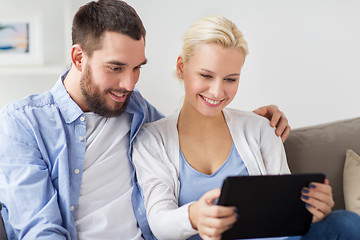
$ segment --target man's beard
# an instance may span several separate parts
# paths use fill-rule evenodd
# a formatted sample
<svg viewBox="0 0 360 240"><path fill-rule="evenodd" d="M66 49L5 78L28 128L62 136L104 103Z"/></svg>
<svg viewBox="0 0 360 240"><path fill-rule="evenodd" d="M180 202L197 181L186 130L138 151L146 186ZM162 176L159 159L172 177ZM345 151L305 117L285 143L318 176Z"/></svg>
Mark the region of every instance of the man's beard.
<svg viewBox="0 0 360 240"><path fill-rule="evenodd" d="M85 99L89 111L93 112L101 116L108 117L112 117L119 116L123 112L124 112L129 102L132 91L123 90L122 93L127 94L125 102L116 102L114 109L111 109L107 106L105 96L109 94L110 90L111 91L115 89L110 89L106 90L102 93L97 86L93 83L91 68L85 65L84 74L81 78L80 83L80 88Z"/></svg>

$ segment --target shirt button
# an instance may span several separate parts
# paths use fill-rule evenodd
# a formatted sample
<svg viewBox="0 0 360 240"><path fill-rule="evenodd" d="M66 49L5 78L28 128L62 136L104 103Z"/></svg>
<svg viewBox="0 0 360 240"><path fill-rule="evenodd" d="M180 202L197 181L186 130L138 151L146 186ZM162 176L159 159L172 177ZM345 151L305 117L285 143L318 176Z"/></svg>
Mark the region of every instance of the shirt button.
<svg viewBox="0 0 360 240"><path fill-rule="evenodd" d="M76 169L74 170L75 174L79 174L80 170L78 169Z"/></svg>
<svg viewBox="0 0 360 240"><path fill-rule="evenodd" d="M85 139L81 136L79 136L79 140L82 141Z"/></svg>
<svg viewBox="0 0 360 240"><path fill-rule="evenodd" d="M74 206L70 206L70 211L73 211L74 210Z"/></svg>
<svg viewBox="0 0 360 240"><path fill-rule="evenodd" d="M82 122L86 120L85 119L84 117L80 117L80 121Z"/></svg>

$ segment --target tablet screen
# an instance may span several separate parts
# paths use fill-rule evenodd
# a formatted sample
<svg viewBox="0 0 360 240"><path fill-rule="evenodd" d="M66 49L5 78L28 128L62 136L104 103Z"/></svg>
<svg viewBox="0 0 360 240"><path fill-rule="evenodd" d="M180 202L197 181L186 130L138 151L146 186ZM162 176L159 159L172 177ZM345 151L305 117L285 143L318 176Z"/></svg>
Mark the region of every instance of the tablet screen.
<svg viewBox="0 0 360 240"><path fill-rule="evenodd" d="M312 214L306 209L305 204L300 198L301 194L301 189L308 186L311 182L324 182L325 175L320 173L313 174L272 175L258 176L239 176L229 177L225 179L222 187L221 195L218 202L219 205L230 206L236 206L238 210L239 218L232 228L223 233L222 238L229 239L271 237L304 235L308 230L312 220Z"/></svg>

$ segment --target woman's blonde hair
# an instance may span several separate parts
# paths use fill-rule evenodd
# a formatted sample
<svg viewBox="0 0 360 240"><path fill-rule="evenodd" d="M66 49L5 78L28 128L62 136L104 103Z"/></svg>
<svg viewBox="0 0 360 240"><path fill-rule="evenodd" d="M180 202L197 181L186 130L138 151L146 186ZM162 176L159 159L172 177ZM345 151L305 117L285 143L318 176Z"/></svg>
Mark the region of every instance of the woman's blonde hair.
<svg viewBox="0 0 360 240"><path fill-rule="evenodd" d="M195 22L184 35L183 45L182 50L182 57L184 62L188 62L193 55L194 49L197 45L205 43L212 43L219 44L225 48L239 48L243 53L245 58L248 53L248 47L247 43L244 38L243 35L234 23L228 19L224 17L216 15L212 15L210 16L204 17Z"/></svg>

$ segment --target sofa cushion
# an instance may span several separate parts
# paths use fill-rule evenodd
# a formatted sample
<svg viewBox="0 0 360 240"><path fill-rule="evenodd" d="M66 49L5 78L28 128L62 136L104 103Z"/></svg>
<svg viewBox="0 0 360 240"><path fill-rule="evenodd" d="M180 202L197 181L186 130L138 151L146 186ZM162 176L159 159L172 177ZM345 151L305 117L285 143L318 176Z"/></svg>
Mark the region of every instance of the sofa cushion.
<svg viewBox="0 0 360 240"><path fill-rule="evenodd" d="M344 193L345 207L346 209L357 213L360 215L360 190L359 186L360 182L360 156L353 151L351 150L347 150L346 154L346 158L344 170Z"/></svg>
<svg viewBox="0 0 360 240"><path fill-rule="evenodd" d="M334 122L318 125L295 129L291 133L289 137L284 144L289 166L292 173L305 173L320 172L324 173L329 180L332 187L335 204L334 209L345 209L343 190L343 173L347 149L352 149L356 152L360 153L360 146L359 142L360 136L360 118L354 118L356 119L351 119Z"/></svg>

